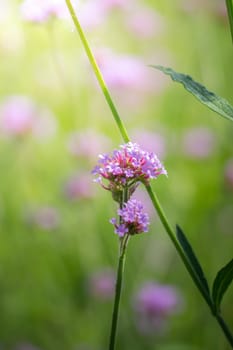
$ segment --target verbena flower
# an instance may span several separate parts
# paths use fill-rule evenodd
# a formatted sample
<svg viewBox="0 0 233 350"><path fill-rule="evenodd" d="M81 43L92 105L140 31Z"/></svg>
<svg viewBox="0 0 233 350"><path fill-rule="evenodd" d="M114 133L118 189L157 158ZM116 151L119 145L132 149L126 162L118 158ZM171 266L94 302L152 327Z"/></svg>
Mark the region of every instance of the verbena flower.
<svg viewBox="0 0 233 350"><path fill-rule="evenodd" d="M94 181L101 183L104 188L111 191L114 194L126 188L130 188L138 182L140 181L145 183L149 183L149 180L157 177L162 174L168 174L160 161L154 153L145 151L140 148L138 144L130 142L129 143L120 146L120 149L114 151L112 155L104 154L99 156L99 165L96 166L92 172L98 178ZM108 180L109 184L107 186L101 181L104 179Z"/></svg>
<svg viewBox="0 0 233 350"><path fill-rule="evenodd" d="M126 233L131 235L138 234L144 232L148 232L149 221L149 217L148 214L143 212L143 207L142 203L134 199L133 199L125 203L122 209L118 209L118 214L120 217L120 223L118 224L116 218L112 218L110 221L115 227L115 233L119 235L119 237L123 237Z"/></svg>

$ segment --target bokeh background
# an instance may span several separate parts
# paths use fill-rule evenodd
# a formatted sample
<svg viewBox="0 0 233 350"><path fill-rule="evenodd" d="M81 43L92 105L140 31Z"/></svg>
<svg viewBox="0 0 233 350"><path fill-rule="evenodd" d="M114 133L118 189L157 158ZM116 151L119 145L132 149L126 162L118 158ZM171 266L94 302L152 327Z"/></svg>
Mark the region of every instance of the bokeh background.
<svg viewBox="0 0 233 350"><path fill-rule="evenodd" d="M118 241L109 220L116 213L116 206L109 193L93 182L91 172L101 152L110 152L123 142L96 81L74 28L62 1L58 2L0 0L0 348L6 350L99 350L107 348L113 300L114 281L118 252ZM178 224L184 229L200 260L211 284L218 270L233 257L233 170L232 125L201 105L179 85L173 83L149 65L161 64L189 74L232 103L232 61L233 55L224 1L202 0L144 1L80 0L76 7L94 53L131 138L146 149L156 152L168 170L168 178L161 176L152 184L172 225ZM150 232L132 238L128 249L119 324L118 349L152 350L228 350L229 346L193 284L152 208L144 191L138 189L136 195L143 201L150 216ZM231 286L224 299L222 313L233 330L233 290Z"/></svg>

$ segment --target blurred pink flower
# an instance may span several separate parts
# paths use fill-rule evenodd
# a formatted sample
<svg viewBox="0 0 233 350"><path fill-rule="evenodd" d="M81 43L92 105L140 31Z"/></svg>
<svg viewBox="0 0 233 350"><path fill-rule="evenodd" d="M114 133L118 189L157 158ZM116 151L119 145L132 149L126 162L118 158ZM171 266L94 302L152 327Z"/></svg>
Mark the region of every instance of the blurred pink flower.
<svg viewBox="0 0 233 350"><path fill-rule="evenodd" d="M3 102L0 107L0 131L6 135L21 136L26 134L32 131L33 125L37 111L36 107L33 101L27 97L21 96L11 96L7 98Z"/></svg>
<svg viewBox="0 0 233 350"><path fill-rule="evenodd" d="M122 0L89 0L80 5L79 14L80 21L85 28L86 29L92 30L101 25L107 18L109 11L117 9L128 8L128 6L129 0L128 1Z"/></svg>
<svg viewBox="0 0 233 350"><path fill-rule="evenodd" d="M64 0L24 0L21 6L21 13L23 18L28 21L37 23L41 23L46 21L52 18L63 18L68 16L68 11Z"/></svg>
<svg viewBox="0 0 233 350"><path fill-rule="evenodd" d="M90 174L86 174L82 173L83 174L78 174L69 178L66 182L64 186L64 192L67 198L71 200L89 199L93 197L94 193L93 187L93 182L91 178L90 179Z"/></svg>
<svg viewBox="0 0 233 350"><path fill-rule="evenodd" d="M225 166L224 174L225 178L226 184L229 188L233 190L233 158L232 158L228 160Z"/></svg>
<svg viewBox="0 0 233 350"><path fill-rule="evenodd" d="M60 218L58 210L53 207L46 206L38 208L29 215L29 220L31 224L34 224L40 228L47 231L53 230L57 228L59 226L60 222Z"/></svg>
<svg viewBox="0 0 233 350"><path fill-rule="evenodd" d="M136 324L140 332L147 334L151 333L156 332L164 331L166 327L166 322L169 316L174 313L178 311L181 304L181 300L180 296L175 288L171 286L158 284L157 283L149 282L141 287L141 288L135 297L133 306L136 314Z"/></svg>
<svg viewBox="0 0 233 350"><path fill-rule="evenodd" d="M214 151L215 141L214 143L215 138L213 133L207 128L203 127L199 127L188 130L185 134L183 140L183 149L186 154L187 155L194 158L206 158L211 155Z"/></svg>
<svg viewBox="0 0 233 350"><path fill-rule="evenodd" d="M153 152L156 153L159 158L164 158L165 154L165 139L160 133L146 130L144 129L136 129L132 131L132 139L137 143L144 149L149 152Z"/></svg>
<svg viewBox="0 0 233 350"><path fill-rule="evenodd" d="M128 7L131 2L130 0L127 1L123 0L98 0L101 5L106 10L113 10L119 8L119 9L123 9L128 8Z"/></svg>
<svg viewBox="0 0 233 350"><path fill-rule="evenodd" d="M99 271L95 273L90 277L89 286L89 291L91 295L98 299L103 300L108 300L113 298L115 289L115 273L110 269L104 269L101 271Z"/></svg>
<svg viewBox="0 0 233 350"><path fill-rule="evenodd" d="M102 153L105 149L108 149L111 144L111 141L105 136L90 129L86 129L81 131L72 133L69 137L67 143L68 150L69 150L71 154L77 157L84 157L90 160L96 159L98 155L98 154Z"/></svg>
<svg viewBox="0 0 233 350"><path fill-rule="evenodd" d="M165 87L166 77L163 75L156 72L154 68L148 67L148 63L165 62L167 58L158 59L158 54L146 61L136 55L128 54L119 54L115 53L109 49L105 48L96 50L95 55L97 62L99 65L105 80L117 100L124 104L124 109L128 109L128 115L133 112L133 114L137 113L141 107L147 100L147 98L156 93L161 93Z"/></svg>
<svg viewBox="0 0 233 350"><path fill-rule="evenodd" d="M106 17L106 13L104 8L102 5L101 0L95 1L97 0L87 0L86 2L81 5L79 11L79 15L80 21L83 27L88 30L92 30L99 26L105 21Z"/></svg>
<svg viewBox="0 0 233 350"><path fill-rule="evenodd" d="M164 21L162 17L156 12L151 9L144 7L140 8L137 8L128 16L126 20L126 24L129 30L138 37L145 38L149 38L154 36L160 34L164 28Z"/></svg>
<svg viewBox="0 0 233 350"><path fill-rule="evenodd" d="M7 136L24 136L30 134L34 135L37 138L42 139L47 138L55 132L56 128L56 121L54 117L50 111L37 105L33 100L26 96L14 95L6 98L5 99L0 106L0 134Z"/></svg>
<svg viewBox="0 0 233 350"><path fill-rule="evenodd" d="M151 85L150 75L148 72L148 68L138 57L131 55L122 55L114 53L109 50L101 50L96 53L96 58L105 79L107 84L111 87L122 89L128 89L132 88L142 90L146 90L150 89Z"/></svg>

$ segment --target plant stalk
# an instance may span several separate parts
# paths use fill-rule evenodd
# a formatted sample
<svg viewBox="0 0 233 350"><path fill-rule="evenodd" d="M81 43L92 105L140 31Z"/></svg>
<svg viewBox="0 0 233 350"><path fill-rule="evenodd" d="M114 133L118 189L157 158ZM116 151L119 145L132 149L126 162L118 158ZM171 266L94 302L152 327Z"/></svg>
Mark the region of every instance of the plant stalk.
<svg viewBox="0 0 233 350"><path fill-rule="evenodd" d="M230 28L232 42L233 44L233 5L232 0L224 0L226 1L226 5L228 16Z"/></svg>
<svg viewBox="0 0 233 350"><path fill-rule="evenodd" d="M180 245L176 238L176 235L173 230L169 223L169 222L164 212L156 195L152 190L151 186L145 186L153 205L165 229L174 245L176 250L184 264L192 279L194 283L200 292L202 296L212 311L213 310L213 306L211 300L209 296L203 288L201 283L200 282L198 277L190 264L190 263Z"/></svg>
<svg viewBox="0 0 233 350"><path fill-rule="evenodd" d="M112 318L112 322L110 336L109 346L109 350L114 350L116 337L118 319L119 311L120 300L121 296L122 284L124 270L125 256L125 249L122 249L122 251L120 251L120 254L118 263L117 276L115 292L115 297L113 311Z"/></svg>
<svg viewBox="0 0 233 350"><path fill-rule="evenodd" d="M232 334L224 320L221 315L216 315L215 317L219 324L228 341L232 348L233 348L233 338Z"/></svg>
<svg viewBox="0 0 233 350"><path fill-rule="evenodd" d="M129 137L125 127L122 122L111 96L105 82L101 72L98 66L94 56L90 48L89 44L80 24L70 0L65 0L71 16L82 43L84 47L86 53L100 86L103 93L108 104L122 136L125 142L129 142Z"/></svg>

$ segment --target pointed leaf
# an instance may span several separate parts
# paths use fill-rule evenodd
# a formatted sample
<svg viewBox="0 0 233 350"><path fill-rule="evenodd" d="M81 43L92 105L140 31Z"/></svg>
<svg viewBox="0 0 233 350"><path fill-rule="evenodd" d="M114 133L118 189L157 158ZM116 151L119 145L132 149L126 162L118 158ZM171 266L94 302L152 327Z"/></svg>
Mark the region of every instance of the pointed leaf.
<svg viewBox="0 0 233 350"><path fill-rule="evenodd" d="M176 230L177 238L181 245L187 257L201 284L207 295L211 295L210 294L208 283L205 276L202 268L190 244L187 238L184 233L178 225L176 225Z"/></svg>
<svg viewBox="0 0 233 350"><path fill-rule="evenodd" d="M184 88L192 94L203 104L207 106L212 110L224 117L232 121L233 121L233 106L225 99L206 89L206 87L195 81L188 75L176 72L170 68L161 66L156 66L152 65L152 67L157 69L168 75L175 81L183 84Z"/></svg>
<svg viewBox="0 0 233 350"><path fill-rule="evenodd" d="M233 259L228 263L218 272L213 284L212 296L217 311L219 311L221 302L224 295L231 283L233 279Z"/></svg>

